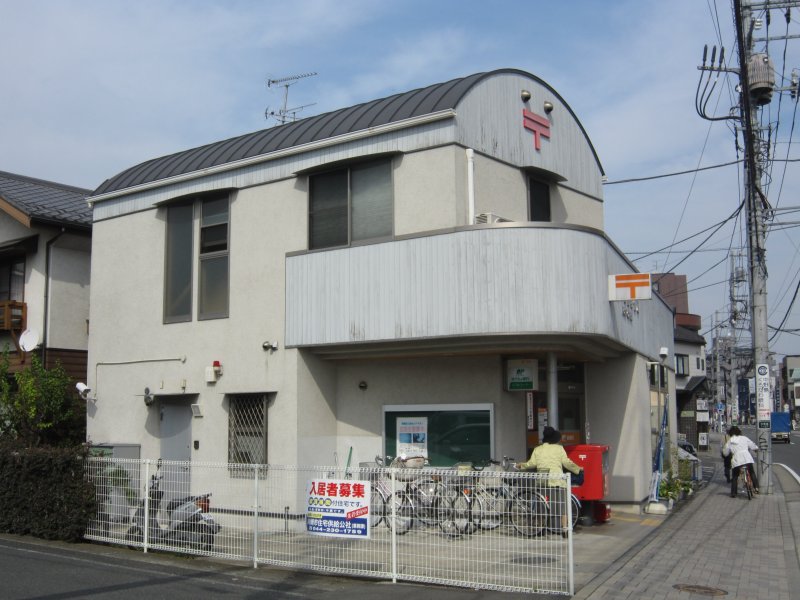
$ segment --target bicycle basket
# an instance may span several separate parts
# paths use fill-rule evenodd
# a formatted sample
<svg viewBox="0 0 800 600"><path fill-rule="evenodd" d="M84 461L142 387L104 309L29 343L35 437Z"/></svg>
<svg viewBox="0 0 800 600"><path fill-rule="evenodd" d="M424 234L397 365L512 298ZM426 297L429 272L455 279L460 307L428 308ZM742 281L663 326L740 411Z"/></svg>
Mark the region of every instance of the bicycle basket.
<svg viewBox="0 0 800 600"><path fill-rule="evenodd" d="M426 459L421 456L416 456L412 457L402 458L399 457L394 459L391 464L391 467L399 469L401 471L413 471L409 473L397 472L396 471L395 476L397 480L409 482L419 477L419 474L415 472L423 467Z"/></svg>

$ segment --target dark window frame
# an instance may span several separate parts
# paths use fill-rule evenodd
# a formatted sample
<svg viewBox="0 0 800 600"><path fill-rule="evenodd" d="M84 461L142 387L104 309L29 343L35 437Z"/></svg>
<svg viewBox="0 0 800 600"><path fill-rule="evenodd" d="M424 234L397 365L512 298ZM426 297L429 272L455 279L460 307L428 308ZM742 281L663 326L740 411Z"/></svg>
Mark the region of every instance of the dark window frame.
<svg viewBox="0 0 800 600"><path fill-rule="evenodd" d="M365 241L372 241L382 239L391 239L394 231L394 160L390 157L349 163L335 168L308 174L308 249L319 250L346 247ZM375 234L357 235L357 231L368 227L370 214L361 221L356 213L361 205L358 201L354 184L354 173L362 173L375 168L385 168L387 178L383 183L386 187L387 197L378 199L387 203L379 206L378 212L384 213L371 221L378 224L378 229L383 229ZM317 186L328 179L327 193L317 193ZM329 232L325 232L326 227L330 228ZM330 241L320 238L329 237ZM343 229L337 231L337 226Z"/></svg>
<svg viewBox="0 0 800 600"><path fill-rule="evenodd" d="M528 176L528 199L529 219L533 222L552 222L552 211L550 185L548 182Z"/></svg>
<svg viewBox="0 0 800 600"><path fill-rule="evenodd" d="M676 376L688 376L690 373L690 365L689 356L685 354L675 354L675 372Z"/></svg>
<svg viewBox="0 0 800 600"><path fill-rule="evenodd" d="M177 323L225 318L229 317L230 287L230 237L231 197L229 192L217 192L182 199L166 206L163 308L163 324ZM221 285L225 288L219 291L218 305L212 308L206 306L213 287ZM216 278L209 284L209 278L215 262L224 278L223 284ZM205 214L205 208L214 204L221 206L223 200L225 208L209 216Z"/></svg>

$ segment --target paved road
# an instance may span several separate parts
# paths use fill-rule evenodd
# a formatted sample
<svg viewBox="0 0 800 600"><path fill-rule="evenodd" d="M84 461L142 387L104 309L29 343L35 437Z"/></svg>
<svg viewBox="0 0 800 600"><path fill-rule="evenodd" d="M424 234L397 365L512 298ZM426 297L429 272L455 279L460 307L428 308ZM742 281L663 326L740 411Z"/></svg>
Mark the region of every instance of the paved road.
<svg viewBox="0 0 800 600"><path fill-rule="evenodd" d="M249 565L238 565L175 557L167 555L134 553L126 549L88 544L71 545L0 534L0 597L4 600L52 600L92 598L118 600L195 600L199 598L294 600L301 598L329 600L363 600L379 597L383 600L407 600L411 597L439 600L516 600L553 597L547 596L437 587L313 575L271 568L254 569Z"/></svg>

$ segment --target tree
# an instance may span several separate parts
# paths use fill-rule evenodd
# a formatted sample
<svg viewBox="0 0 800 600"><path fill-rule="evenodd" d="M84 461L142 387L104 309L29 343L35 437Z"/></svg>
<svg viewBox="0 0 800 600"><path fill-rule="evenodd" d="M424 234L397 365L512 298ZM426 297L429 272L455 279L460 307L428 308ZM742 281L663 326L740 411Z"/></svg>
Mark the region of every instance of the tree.
<svg viewBox="0 0 800 600"><path fill-rule="evenodd" d="M68 376L60 363L51 369L45 369L36 355L31 355L30 364L11 377L8 372L9 365L8 354L4 353L0 362L0 436L14 437L21 446L32 447L44 445L67 446L83 443L85 435L84 413L80 410Z"/></svg>

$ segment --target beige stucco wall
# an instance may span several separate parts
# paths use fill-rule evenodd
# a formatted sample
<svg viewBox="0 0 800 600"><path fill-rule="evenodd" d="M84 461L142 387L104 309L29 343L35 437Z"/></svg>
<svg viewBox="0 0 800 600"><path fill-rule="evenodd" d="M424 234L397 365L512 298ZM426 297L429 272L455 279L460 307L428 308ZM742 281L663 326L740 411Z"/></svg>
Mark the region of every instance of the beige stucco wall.
<svg viewBox="0 0 800 600"><path fill-rule="evenodd" d="M88 339L90 288L90 264L91 256L86 239L86 249L78 249L78 243L71 247L60 247L56 241L51 250L50 267L49 306L47 340L49 347L65 349L84 350L88 349Z"/></svg>
<svg viewBox="0 0 800 600"><path fill-rule="evenodd" d="M464 162L459 155L464 152L453 145L420 152L405 154L394 159L394 229L397 236L450 227L462 224L465 208L465 202L459 202L459 198L465 198L464 188L466 177Z"/></svg>

